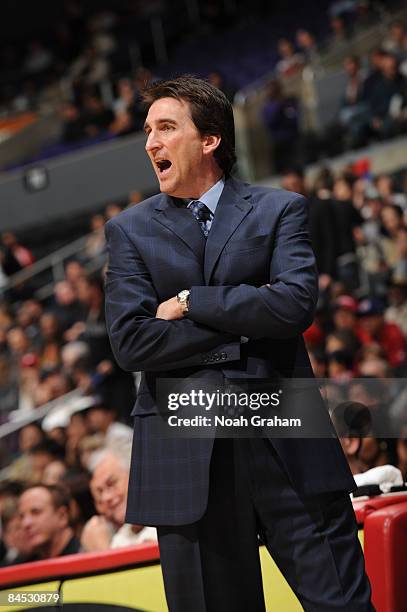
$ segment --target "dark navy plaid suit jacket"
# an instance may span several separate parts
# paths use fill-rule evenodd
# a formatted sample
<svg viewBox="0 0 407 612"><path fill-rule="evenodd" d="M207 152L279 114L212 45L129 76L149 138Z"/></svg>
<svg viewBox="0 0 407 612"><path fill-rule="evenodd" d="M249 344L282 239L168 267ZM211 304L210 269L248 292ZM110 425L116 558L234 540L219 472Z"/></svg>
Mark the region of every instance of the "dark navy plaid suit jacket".
<svg viewBox="0 0 407 612"><path fill-rule="evenodd" d="M207 241L194 217L173 198L163 194L154 196L120 214L106 224L109 261L106 277L106 316L112 348L119 365L126 370L144 372L134 411L134 436L126 521L133 523L156 525L179 525L192 523L202 516L207 505L209 470L213 439L187 439L163 437L160 432L161 414L155 398L157 377L180 378L198 377L221 383L225 378L271 378L275 376L309 378L313 376L301 333L312 323L318 292L315 262L307 232L307 203L303 196L291 192L250 185L229 177L225 184ZM325 439L272 439L273 444L294 485L305 495L336 490L352 490L355 485L338 440L333 436ZM186 287L191 290L188 318L176 321L167 321L154 318L158 305ZM241 344L240 336L249 337L249 343Z"/></svg>

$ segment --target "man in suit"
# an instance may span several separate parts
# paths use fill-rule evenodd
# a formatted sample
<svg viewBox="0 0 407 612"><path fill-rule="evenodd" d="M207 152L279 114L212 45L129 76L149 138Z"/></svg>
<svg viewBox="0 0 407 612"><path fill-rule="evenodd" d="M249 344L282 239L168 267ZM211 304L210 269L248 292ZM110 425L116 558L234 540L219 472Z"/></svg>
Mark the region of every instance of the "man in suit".
<svg viewBox="0 0 407 612"><path fill-rule="evenodd" d="M182 77L152 85L143 95L149 112L145 121L146 149L159 180L161 193L114 217L106 226L109 260L106 281L106 310L110 339L116 359L124 370L143 372L134 414L134 436L126 521L157 526L167 603L171 612L259 612L265 610L258 550L259 534L306 610L371 610L370 591L348 492L356 487L336 436L321 438L221 438L211 434L199 438L166 435L161 426L169 416L156 395L161 378L218 386L231 379L239 381L313 377L301 333L311 324L317 297L317 274L307 232L307 207L305 198L295 193L248 185L230 176L235 159L233 110L225 96L209 83L190 77ZM319 419L324 409L317 405Z"/></svg>

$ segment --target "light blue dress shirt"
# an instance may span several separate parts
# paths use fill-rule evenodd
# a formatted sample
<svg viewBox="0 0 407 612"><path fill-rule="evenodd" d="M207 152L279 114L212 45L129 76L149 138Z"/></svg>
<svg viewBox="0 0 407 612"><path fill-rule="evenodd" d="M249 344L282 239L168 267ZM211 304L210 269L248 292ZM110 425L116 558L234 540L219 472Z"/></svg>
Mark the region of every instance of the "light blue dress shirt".
<svg viewBox="0 0 407 612"><path fill-rule="evenodd" d="M206 205L209 210L211 214L211 218L206 223L207 230L210 231L213 220L218 203L224 187L225 183L224 176L219 181L215 183L212 187L199 198L199 201ZM186 204L198 200L185 199Z"/></svg>

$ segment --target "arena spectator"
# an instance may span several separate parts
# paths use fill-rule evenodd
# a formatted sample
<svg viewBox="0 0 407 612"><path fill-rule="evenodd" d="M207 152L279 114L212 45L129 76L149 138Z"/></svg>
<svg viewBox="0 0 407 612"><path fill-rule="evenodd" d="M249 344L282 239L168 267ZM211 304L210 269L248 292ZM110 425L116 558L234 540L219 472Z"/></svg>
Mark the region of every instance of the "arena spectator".
<svg viewBox="0 0 407 612"><path fill-rule="evenodd" d="M66 281L60 281L55 284L54 289L54 303L50 306L50 310L55 314L63 331L73 326L75 322L82 319L84 315L84 308L78 300L73 283ZM67 266L68 269L69 264Z"/></svg>
<svg viewBox="0 0 407 612"><path fill-rule="evenodd" d="M106 133L114 118L112 111L104 106L101 98L96 93L87 93L84 97L82 105L82 112L81 116L85 135L90 138L96 137L102 134Z"/></svg>
<svg viewBox="0 0 407 612"><path fill-rule="evenodd" d="M41 317L40 322L41 344L39 351L39 356L41 369L45 371L55 370L57 368L61 365L61 357L62 335L57 316L49 312L45 312Z"/></svg>
<svg viewBox="0 0 407 612"><path fill-rule="evenodd" d="M378 344L381 348L388 362L393 368L402 365L406 359L406 347L402 332L398 326L394 323L386 322L384 318L384 306L382 302L376 298L363 300L359 305L358 312L360 325L365 334L363 341L364 344Z"/></svg>
<svg viewBox="0 0 407 612"><path fill-rule="evenodd" d="M360 61L359 57L352 55L346 57L344 61L344 68L347 75L347 81L341 102L339 113L339 123L346 129L350 122L361 113L366 113L366 106L363 99L364 89L364 76L361 70Z"/></svg>
<svg viewBox="0 0 407 612"><path fill-rule="evenodd" d="M105 435L105 446L111 448L120 448L120 446L128 447L131 443L133 436L133 432L130 427L117 421L117 412L113 409L103 404L102 401L95 398L95 405L91 407L87 410L86 417L87 428L92 433Z"/></svg>
<svg viewBox="0 0 407 612"><path fill-rule="evenodd" d="M310 236L319 274L325 276L325 282L329 282L336 276L337 234L335 227L334 212L332 200L333 178L330 172L327 168L322 168L315 181L313 191L310 195L309 202L309 228Z"/></svg>
<svg viewBox="0 0 407 612"><path fill-rule="evenodd" d="M291 191L307 196L308 194L308 190L305 182L305 178L304 173L301 169L290 168L283 171L281 183L282 188Z"/></svg>
<svg viewBox="0 0 407 612"><path fill-rule="evenodd" d="M367 80L364 88L363 101L366 105L366 110L362 113L352 119L349 123L350 142L351 146L361 146L366 143L369 137L374 136L381 138L388 138L395 133L395 121L391 114L391 104L396 96L403 97L405 86L404 78L399 72L396 58L392 54L384 53L381 57L379 74L375 74L371 80Z"/></svg>
<svg viewBox="0 0 407 612"><path fill-rule="evenodd" d="M81 111L78 105L72 102L65 102L59 111L63 122L61 140L64 143L69 144L78 142L84 139L86 135L84 128L84 123Z"/></svg>
<svg viewBox="0 0 407 612"><path fill-rule="evenodd" d="M62 460L64 457L64 448L54 441L49 439L44 439L43 441L38 443L29 450L29 454L32 468L32 476L31 481L34 483L38 483L42 482L45 470L47 466L56 460Z"/></svg>
<svg viewBox="0 0 407 612"><path fill-rule="evenodd" d="M37 347L40 340L40 320L44 310L43 306L37 299L28 299L30 300L25 300L17 310L16 315L16 321L18 326L22 328L29 339L32 346Z"/></svg>
<svg viewBox="0 0 407 612"><path fill-rule="evenodd" d="M85 415L82 411L78 411L71 414L67 427L66 432L67 439L65 449L65 458L66 464L72 468L80 467L79 447L81 440L87 436L89 432Z"/></svg>
<svg viewBox="0 0 407 612"><path fill-rule="evenodd" d="M54 460L45 467L42 478L42 484L49 485L55 485L63 483L63 479L67 472L67 467L64 461L60 460Z"/></svg>
<svg viewBox="0 0 407 612"><path fill-rule="evenodd" d="M130 459L129 455L114 453L110 451L103 451L96 454L90 487L99 514L91 518L85 526L82 533L81 542L84 549L90 551L112 548L119 548L147 541L157 541L156 531L154 528L125 524L125 516L127 500L129 472Z"/></svg>
<svg viewBox="0 0 407 612"><path fill-rule="evenodd" d="M90 351L90 365L95 366L105 359L111 359L111 351L105 324L103 284L99 276L93 274L93 276L77 278L76 287L78 299L84 309L84 316L82 321L76 322L70 329L65 332L65 339L71 341L82 340L88 344Z"/></svg>
<svg viewBox="0 0 407 612"><path fill-rule="evenodd" d="M407 278L392 277L389 282L388 295L389 306L385 311L385 321L396 324L404 334L405 339L407 339Z"/></svg>
<svg viewBox="0 0 407 612"><path fill-rule="evenodd" d="M106 245L104 235L104 230L105 220L102 214L97 214L92 216L91 221L90 228L92 232L86 241L85 250L86 257L90 259L99 258L104 255ZM103 259L101 259L101 264L103 264Z"/></svg>
<svg viewBox="0 0 407 612"><path fill-rule="evenodd" d="M58 398L72 390L72 382L67 375L61 370L52 370L48 372L42 371L39 383L35 392L35 404L39 406Z"/></svg>
<svg viewBox="0 0 407 612"><path fill-rule="evenodd" d="M328 369L329 377L338 382L350 380L353 376L353 357L351 353L345 350L336 350L328 355Z"/></svg>
<svg viewBox="0 0 407 612"><path fill-rule="evenodd" d="M307 64L310 64L315 66L319 64L321 60L321 55L319 51L315 36L309 31L305 29L298 29L296 33L296 42L299 49Z"/></svg>
<svg viewBox="0 0 407 612"><path fill-rule="evenodd" d="M221 72L215 70L209 73L207 79L209 82L223 92L230 102L233 103L236 91L231 84L227 82L224 76Z"/></svg>
<svg viewBox="0 0 407 612"><path fill-rule="evenodd" d="M26 247L19 243L17 236L11 232L7 232L2 235L2 241L5 246L10 250L15 258L18 262L22 269L34 263L34 257L31 251Z"/></svg>
<svg viewBox="0 0 407 612"><path fill-rule="evenodd" d="M278 51L281 58L277 63L275 68L278 76L284 79L291 77L299 73L302 69L304 65L304 58L300 53L296 53L293 43L284 37L278 40Z"/></svg>
<svg viewBox="0 0 407 612"><path fill-rule="evenodd" d="M335 15L330 19L330 24L332 32L327 42L330 53L339 55L343 55L347 52L349 43L349 30L345 21L344 17L340 15Z"/></svg>
<svg viewBox="0 0 407 612"><path fill-rule="evenodd" d="M69 260L65 267L65 279L71 286L73 291L76 296L77 287L79 280L86 277L86 272L83 266L79 261L75 260Z"/></svg>
<svg viewBox="0 0 407 612"><path fill-rule="evenodd" d="M107 205L105 211L105 216L107 221L109 220L118 214L122 211L122 207L118 204L114 202Z"/></svg>
<svg viewBox="0 0 407 612"><path fill-rule="evenodd" d="M262 116L264 124L268 131L273 152L272 156L274 169L278 173L285 170L295 162L297 157L299 127L298 122L298 104L295 98L284 96L281 84L277 79L270 83L268 90L268 96L265 104L262 110Z"/></svg>
<svg viewBox="0 0 407 612"><path fill-rule="evenodd" d="M385 205L386 204L394 204L398 205L405 211L407 207L407 200L406 193L397 190L392 176L387 174L380 174L375 177L374 182L375 187L379 193Z"/></svg>
<svg viewBox="0 0 407 612"><path fill-rule="evenodd" d="M27 54L23 66L24 71L29 74L36 75L43 73L51 66L53 59L51 51L43 46L40 40L32 40L28 45Z"/></svg>
<svg viewBox="0 0 407 612"><path fill-rule="evenodd" d="M21 526L21 521L18 512L18 498L9 498L4 503L1 510L0 515L2 530L2 542L4 546L3 556L0 560L0 567L11 565L17 562L19 557L28 557L31 553L31 546L27 541Z"/></svg>
<svg viewBox="0 0 407 612"><path fill-rule="evenodd" d="M333 194L333 210L336 230L338 239L337 242L337 258L336 260L338 277L345 285L351 291L357 288L359 284L358 268L356 256L356 247L354 237L354 229L362 224L362 219L359 213L354 206L352 200L352 190L351 185L348 179L344 177L340 177L334 181Z"/></svg>
<svg viewBox="0 0 407 612"><path fill-rule="evenodd" d="M405 24L400 21L394 21L389 27L388 36L384 40L382 44L383 49L389 53L393 54L399 61L405 58L405 51L403 43L406 35L406 29Z"/></svg>
<svg viewBox="0 0 407 612"><path fill-rule="evenodd" d="M363 437L361 447L359 453L359 458L363 467L362 472L376 467L391 464L388 441L385 439L370 437Z"/></svg>
<svg viewBox="0 0 407 612"><path fill-rule="evenodd" d="M398 248L397 242L400 234L404 229L403 213L402 209L396 205L385 205L381 211L381 219L386 235L382 238L381 243L385 259L389 269L394 269L401 259L401 255Z"/></svg>
<svg viewBox="0 0 407 612"><path fill-rule="evenodd" d="M323 350L313 349L308 351L312 367L315 377L321 379L327 377L327 369L328 361L326 353Z"/></svg>
<svg viewBox="0 0 407 612"><path fill-rule="evenodd" d="M393 429L388 408L390 396L387 388L383 380L375 377L357 378L349 383L348 394L349 400L361 403L369 409L371 420L371 433L378 438L383 438L390 437L396 433Z"/></svg>
<svg viewBox="0 0 407 612"><path fill-rule="evenodd" d="M70 506L71 500L69 495L65 489L56 485L41 485L33 486L25 490L20 497L18 513L21 523L21 528L26 542L30 549L30 553L27 557L20 553L15 563L54 558L79 552L80 544L70 525Z"/></svg>
<svg viewBox="0 0 407 612"><path fill-rule="evenodd" d="M110 64L108 60L100 54L94 46L89 45L84 50L80 56L73 62L69 70L69 78L77 88L82 82L88 85L94 85L102 82L109 75L110 69Z"/></svg>

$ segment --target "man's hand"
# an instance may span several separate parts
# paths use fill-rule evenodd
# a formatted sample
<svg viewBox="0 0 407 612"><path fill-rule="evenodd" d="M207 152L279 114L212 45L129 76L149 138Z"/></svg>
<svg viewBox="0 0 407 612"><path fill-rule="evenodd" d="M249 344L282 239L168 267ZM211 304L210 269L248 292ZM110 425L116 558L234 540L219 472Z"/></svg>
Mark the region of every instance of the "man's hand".
<svg viewBox="0 0 407 612"><path fill-rule="evenodd" d="M83 529L81 537L81 545L84 550L89 552L92 551L98 551L110 549L111 540L113 536L113 530L111 525L104 516L94 515L88 520Z"/></svg>
<svg viewBox="0 0 407 612"><path fill-rule="evenodd" d="M178 301L177 297L173 297L159 305L156 314L156 318L167 320L178 320L184 318L182 306Z"/></svg>

